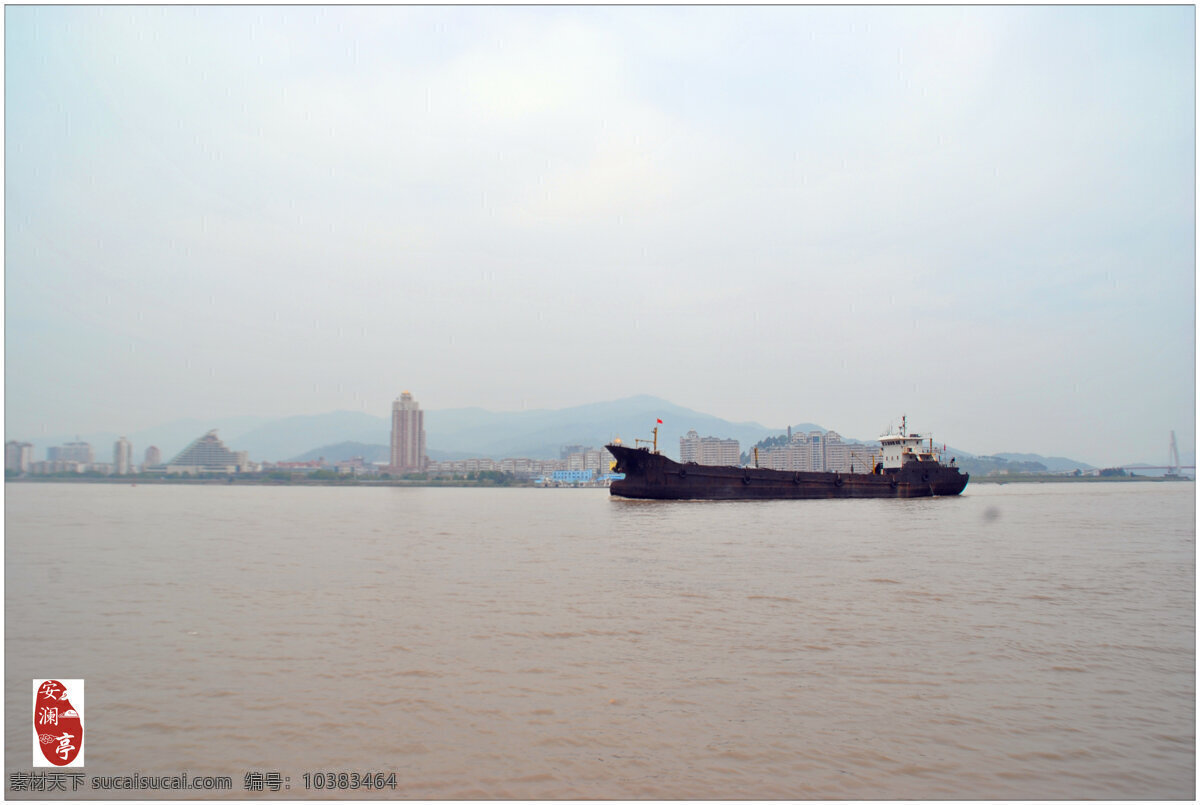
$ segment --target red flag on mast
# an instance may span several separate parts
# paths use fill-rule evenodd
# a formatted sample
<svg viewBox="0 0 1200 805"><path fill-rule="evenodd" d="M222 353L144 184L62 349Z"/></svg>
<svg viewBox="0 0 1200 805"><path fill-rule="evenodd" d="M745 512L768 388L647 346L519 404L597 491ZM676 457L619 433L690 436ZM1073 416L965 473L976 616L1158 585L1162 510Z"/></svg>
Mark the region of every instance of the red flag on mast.
<svg viewBox="0 0 1200 805"><path fill-rule="evenodd" d="M657 422L657 424L662 424L663 422L660 418L656 420Z"/></svg>

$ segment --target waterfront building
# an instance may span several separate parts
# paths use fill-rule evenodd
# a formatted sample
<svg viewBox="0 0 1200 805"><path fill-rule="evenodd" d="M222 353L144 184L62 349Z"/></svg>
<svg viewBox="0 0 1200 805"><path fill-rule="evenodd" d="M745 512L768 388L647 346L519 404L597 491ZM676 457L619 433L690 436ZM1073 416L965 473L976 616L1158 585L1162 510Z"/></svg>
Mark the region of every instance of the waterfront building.
<svg viewBox="0 0 1200 805"><path fill-rule="evenodd" d="M807 434L799 433L793 434L787 444L781 447L759 451L758 461L760 467L790 471L871 472L877 450L870 445L851 444L844 441L836 431L824 432L815 431Z"/></svg>
<svg viewBox="0 0 1200 805"><path fill-rule="evenodd" d="M585 456L585 468L592 470L597 474L607 473L615 461L615 457L606 449L590 450Z"/></svg>
<svg viewBox="0 0 1200 805"><path fill-rule="evenodd" d="M826 471L845 472L872 472L878 451L877 447L867 444L852 444L844 441L836 431L827 431L824 435L824 467Z"/></svg>
<svg viewBox="0 0 1200 805"><path fill-rule="evenodd" d="M33 445L29 443L10 441L5 444L5 470L20 473L29 472L32 463Z"/></svg>
<svg viewBox="0 0 1200 805"><path fill-rule="evenodd" d="M810 447L810 470L818 472L826 470L824 451L824 435L819 431L811 431L808 435L808 443Z"/></svg>
<svg viewBox="0 0 1200 805"><path fill-rule="evenodd" d="M722 439L710 436L702 437L694 430L690 430L685 437L680 437L680 461L712 466L737 466L740 462L740 446L738 441L733 439Z"/></svg>
<svg viewBox="0 0 1200 805"><path fill-rule="evenodd" d="M841 436L834 431L826 431L824 442L824 461L825 467L828 471L845 472L850 470L849 453L849 445L842 441Z"/></svg>
<svg viewBox="0 0 1200 805"><path fill-rule="evenodd" d="M594 475L592 470L577 469L553 470L550 477L553 482L560 483L587 483L593 481Z"/></svg>
<svg viewBox="0 0 1200 805"><path fill-rule="evenodd" d="M236 454L228 449L216 435L216 430L211 430L203 436L196 439L167 464L166 471L170 473L195 474L214 472L232 473L246 470L249 466L246 451L241 451Z"/></svg>
<svg viewBox="0 0 1200 805"><path fill-rule="evenodd" d="M118 475L129 474L132 470L132 445L123 435L114 444L113 472Z"/></svg>
<svg viewBox="0 0 1200 805"><path fill-rule="evenodd" d="M749 458L752 464L757 460L757 466L764 468L783 471L795 471L794 457L798 450L798 446L790 444L781 448L767 449L759 449L757 459L752 450Z"/></svg>
<svg viewBox="0 0 1200 805"><path fill-rule="evenodd" d="M688 431L685 437L681 437L680 442L680 463L697 462L696 458L699 446L699 433L693 429Z"/></svg>
<svg viewBox="0 0 1200 805"><path fill-rule="evenodd" d="M758 455L758 466L766 468L787 471L810 471L813 465L812 454L812 447L805 436L794 437L784 446L771 449L760 449ZM752 462L755 457L751 455Z"/></svg>
<svg viewBox="0 0 1200 805"><path fill-rule="evenodd" d="M148 467L157 466L162 463L161 450L156 446L151 446L146 449L144 459L144 468Z"/></svg>
<svg viewBox="0 0 1200 805"><path fill-rule="evenodd" d="M346 460L336 462L334 466L337 471L341 474L348 474L356 477L366 475L378 473L378 468L372 464L368 464L363 456L356 456Z"/></svg>
<svg viewBox="0 0 1200 805"><path fill-rule="evenodd" d="M502 459L499 465L501 471L511 474L519 478L530 478L533 474L531 467L534 462L530 458L517 457Z"/></svg>
<svg viewBox="0 0 1200 805"><path fill-rule="evenodd" d="M91 444L81 441L67 443L61 446L52 446L47 449L47 460L51 462L63 461L68 462L76 462L87 465L94 463L94 456Z"/></svg>
<svg viewBox="0 0 1200 805"><path fill-rule="evenodd" d="M566 470L591 470L597 474L607 471L615 459L607 449L596 449L576 445L570 447L572 451L565 453L562 458L566 463Z"/></svg>
<svg viewBox="0 0 1200 805"><path fill-rule="evenodd" d="M323 459L317 459L308 461L284 461L264 464L263 471L278 471L291 473L293 477L297 477L326 469L328 468Z"/></svg>
<svg viewBox="0 0 1200 805"><path fill-rule="evenodd" d="M390 469L394 472L421 472L425 467L426 462L425 441L425 432L423 426L423 413L410 392L405 391L393 402L392 415Z"/></svg>
<svg viewBox="0 0 1200 805"><path fill-rule="evenodd" d="M58 473L62 472L83 473L87 471L90 466L77 461L49 460L44 461L37 461L31 462L29 472L33 475L41 475Z"/></svg>
<svg viewBox="0 0 1200 805"><path fill-rule="evenodd" d="M526 480L547 477L558 471L566 471L570 469L568 459L533 459L520 457L497 460L489 458L477 458L442 461L427 461L425 470L432 475L450 476L480 471L499 471L511 474L516 478ZM605 451L588 451L586 464L595 464L597 459L604 455L611 462L611 455ZM593 466L571 469L576 472L591 472L596 475L597 471ZM605 463L604 467L606 471L609 465Z"/></svg>
<svg viewBox="0 0 1200 805"><path fill-rule="evenodd" d="M881 462L881 445L869 443L865 444L847 444L849 471L858 472L872 472L876 463Z"/></svg>

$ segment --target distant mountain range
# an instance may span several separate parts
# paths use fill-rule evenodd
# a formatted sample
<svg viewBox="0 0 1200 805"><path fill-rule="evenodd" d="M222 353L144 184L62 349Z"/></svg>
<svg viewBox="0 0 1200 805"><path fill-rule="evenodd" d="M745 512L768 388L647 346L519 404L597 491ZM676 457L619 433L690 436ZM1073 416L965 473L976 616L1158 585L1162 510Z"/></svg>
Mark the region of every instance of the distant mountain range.
<svg viewBox="0 0 1200 805"><path fill-rule="evenodd" d="M1039 463L1045 466L1049 472L1064 472L1076 469L1096 469L1090 465L1064 457L1044 457L1036 454L1020 453L997 453L992 457L1002 459L1008 462L1025 463Z"/></svg>
<svg viewBox="0 0 1200 805"><path fill-rule="evenodd" d="M597 448L619 437L626 443L649 438L656 419L662 419L657 442L662 453L677 459L680 438L693 429L703 436L737 439L745 451L761 440L786 431L752 422L732 422L686 408L659 398L645 395L561 409L499 412L470 408L425 411L428 455L435 460L480 457L499 459L508 457L559 458L564 445L578 445ZM92 433L79 436L93 445L97 461L111 461L112 444L123 434L133 443L135 462L141 462L146 446L157 445L165 462L212 428L231 450L247 450L252 461L312 460L320 457L331 462L362 456L368 461L385 462L389 459L390 419L361 412L337 411L329 413L278 418L250 416L208 420L187 419L130 434ZM995 456L1013 462L1041 463L1050 471L1091 468L1087 464L1067 458L1005 453ZM73 434L43 439L26 439L35 445L35 459L45 458L45 448L76 439ZM792 425L794 431L826 430L812 422ZM951 447L950 454L966 458L977 457ZM858 441L846 433L846 440Z"/></svg>
<svg viewBox="0 0 1200 805"><path fill-rule="evenodd" d="M424 422L427 435L427 453L436 460L472 457L504 458L508 457L559 458L563 446L574 445L598 448L618 437L629 443L636 438L649 438L656 419L663 419L665 424L659 427L659 447L665 454L677 457L679 439L693 428L702 434L736 439L743 444L752 443L777 432L757 423L733 423L650 396L637 396L614 401L554 410L531 410L516 412L493 412L478 408L451 409L425 412ZM362 455L370 460L365 448L382 446L384 451L377 460L387 460L390 422L379 417L375 439L354 438L309 449L296 455L296 460L309 460L323 456L327 461ZM254 450L244 439L259 437L250 433L238 444L244 449Z"/></svg>

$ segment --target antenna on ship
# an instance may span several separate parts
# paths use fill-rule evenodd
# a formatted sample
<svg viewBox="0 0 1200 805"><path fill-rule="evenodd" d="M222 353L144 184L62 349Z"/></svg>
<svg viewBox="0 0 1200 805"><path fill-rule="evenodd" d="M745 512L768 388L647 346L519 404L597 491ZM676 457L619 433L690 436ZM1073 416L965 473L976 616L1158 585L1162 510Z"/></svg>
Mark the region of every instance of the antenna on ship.
<svg viewBox="0 0 1200 805"><path fill-rule="evenodd" d="M902 420L900 428L900 436L907 436L906 423L906 415L902 415Z"/></svg>

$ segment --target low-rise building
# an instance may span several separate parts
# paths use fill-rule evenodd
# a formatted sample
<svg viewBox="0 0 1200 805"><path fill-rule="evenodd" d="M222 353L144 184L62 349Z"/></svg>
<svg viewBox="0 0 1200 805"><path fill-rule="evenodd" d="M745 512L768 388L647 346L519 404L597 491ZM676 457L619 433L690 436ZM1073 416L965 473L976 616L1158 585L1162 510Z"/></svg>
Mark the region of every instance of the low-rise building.
<svg viewBox="0 0 1200 805"><path fill-rule="evenodd" d="M588 483L592 481L595 476L593 470L583 469L568 469L564 470L556 470L551 473L550 480L557 483Z"/></svg>
<svg viewBox="0 0 1200 805"><path fill-rule="evenodd" d="M34 475L43 475L61 473L65 472L72 473L85 473L91 465L76 461L53 460L31 462L29 472Z"/></svg>

